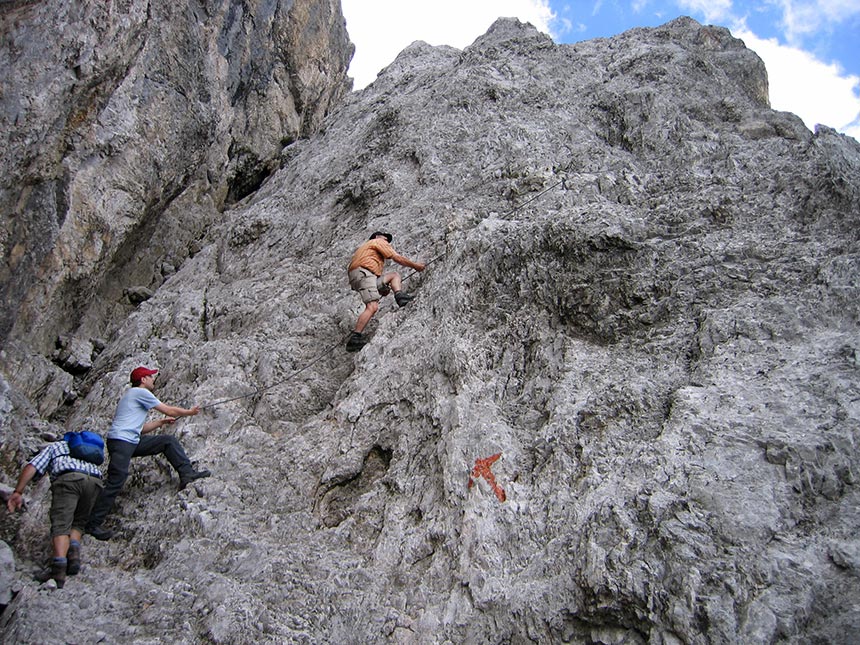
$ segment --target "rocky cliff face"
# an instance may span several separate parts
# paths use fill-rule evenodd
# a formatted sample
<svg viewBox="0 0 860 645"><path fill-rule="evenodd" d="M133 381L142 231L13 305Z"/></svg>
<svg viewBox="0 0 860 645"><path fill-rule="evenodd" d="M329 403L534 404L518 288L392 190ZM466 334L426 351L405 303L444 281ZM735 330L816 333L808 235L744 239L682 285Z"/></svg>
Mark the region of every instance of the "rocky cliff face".
<svg viewBox="0 0 860 645"><path fill-rule="evenodd" d="M83 1L12 2L0 9L0 64L4 70L0 100L0 128L2 132L0 206L3 216L0 340L19 339L47 354L59 336L107 338L138 302L160 286L196 250L207 229L222 222L221 210L253 191L275 167L283 145L314 133L327 113L351 87L345 72L352 54L339 4L325 0L219 0L172 3ZM93 346L86 341L69 350L71 371L88 369Z"/></svg>
<svg viewBox="0 0 860 645"><path fill-rule="evenodd" d="M160 459L140 459L109 523L120 532L111 543L85 542L83 571L60 592L38 587L27 576L46 550L48 488L36 488L28 514L3 521L18 569L14 599L1 617L7 641L65 643L72 624L81 642L274 643L848 643L860 629L857 457L860 145L824 127L811 134L795 116L770 110L763 63L725 30L683 20L571 46L557 46L529 26L503 19L465 51L414 43L367 90L348 96L318 134L285 147L276 173L204 231L195 252L127 317L74 387L79 399L61 406L21 384L23 369L4 371L4 473L9 483L41 430L85 426L106 429L131 368L141 363L160 367L162 400L208 407L172 430L213 476L177 493L175 475ZM423 273L403 272L416 299L403 310L386 301L370 329L372 340L358 355L342 347L361 307L346 285L345 267L354 248L375 229L390 230L401 254L431 263ZM113 293L137 283L115 275Z"/></svg>

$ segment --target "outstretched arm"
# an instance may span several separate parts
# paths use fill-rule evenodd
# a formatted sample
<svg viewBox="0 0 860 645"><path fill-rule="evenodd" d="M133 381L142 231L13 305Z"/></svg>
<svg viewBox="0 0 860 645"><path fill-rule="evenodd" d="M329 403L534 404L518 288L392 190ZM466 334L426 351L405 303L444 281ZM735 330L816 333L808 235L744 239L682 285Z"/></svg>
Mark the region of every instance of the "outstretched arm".
<svg viewBox="0 0 860 645"><path fill-rule="evenodd" d="M154 409L170 417L177 417L192 416L198 414L200 410L200 406L194 406L190 409L159 403Z"/></svg>
<svg viewBox="0 0 860 645"><path fill-rule="evenodd" d="M143 426L141 430L141 434L147 434L152 432L166 425L171 424L175 422L175 417L164 417L164 418L156 420L146 422Z"/></svg>
<svg viewBox="0 0 860 645"><path fill-rule="evenodd" d="M11 512L20 509L23 504L23 498L22 494L26 486L33 478L37 472L34 466L27 464L23 469L20 475L14 492L9 497L7 501L7 509Z"/></svg>
<svg viewBox="0 0 860 645"><path fill-rule="evenodd" d="M162 419L146 422L141 429L141 433L146 434L151 432L166 425L174 423L177 417L188 416L192 416L198 414L200 410L200 406L194 406L190 409L159 403L154 409L168 416Z"/></svg>
<svg viewBox="0 0 860 645"><path fill-rule="evenodd" d="M424 270L426 264L411 261L411 260L405 257L398 254L395 254L391 259L397 263L401 265L409 267L414 269L420 272Z"/></svg>

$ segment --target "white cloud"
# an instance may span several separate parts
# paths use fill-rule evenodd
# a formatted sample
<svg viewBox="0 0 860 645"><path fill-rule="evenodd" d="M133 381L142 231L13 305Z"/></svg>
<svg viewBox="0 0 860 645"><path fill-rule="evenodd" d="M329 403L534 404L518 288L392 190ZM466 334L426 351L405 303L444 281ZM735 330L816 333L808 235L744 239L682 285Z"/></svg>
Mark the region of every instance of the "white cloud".
<svg viewBox="0 0 860 645"><path fill-rule="evenodd" d="M805 36L827 30L830 26L851 18L860 12L860 1L856 0L772 0L782 11L782 24L785 30L785 35L789 43L796 44Z"/></svg>
<svg viewBox="0 0 860 645"><path fill-rule="evenodd" d="M831 20L838 21L849 18L855 14L860 13L860 2L857 0L818 0L817 4L820 6L824 14L828 16Z"/></svg>
<svg viewBox="0 0 860 645"><path fill-rule="evenodd" d="M525 22L529 22L544 33L550 33L549 24L553 17L548 0L436 0L432 2L410 2L403 0L342 0L342 7L351 41L355 44L356 50L348 72L354 80L354 89L361 89L373 81L380 70L392 62L401 51L417 39L433 45L447 45L462 49L486 32L498 17L516 17Z"/></svg>
<svg viewBox="0 0 860 645"><path fill-rule="evenodd" d="M776 39L762 39L746 29L732 30L735 36L742 39L748 48L756 52L763 60L768 72L771 105L774 109L796 113L811 130L817 124L827 125L860 140L860 77L848 74L837 65L824 63L808 52L792 47L779 44Z"/></svg>

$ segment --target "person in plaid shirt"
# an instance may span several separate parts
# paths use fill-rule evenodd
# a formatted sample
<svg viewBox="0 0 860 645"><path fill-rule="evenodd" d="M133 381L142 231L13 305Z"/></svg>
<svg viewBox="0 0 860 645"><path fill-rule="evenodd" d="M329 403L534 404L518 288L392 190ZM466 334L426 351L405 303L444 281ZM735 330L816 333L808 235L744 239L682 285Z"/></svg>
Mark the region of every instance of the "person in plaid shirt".
<svg viewBox="0 0 860 645"><path fill-rule="evenodd" d="M38 578L43 581L53 577L58 588L63 588L67 575L76 575L80 569L80 543L91 509L103 485L100 468L96 465L70 456L67 441L61 440L48 445L27 463L19 476L15 491L8 497L7 506L10 513L23 507L23 492L27 484L37 475L48 474L51 482L52 500L50 514L53 558L49 570Z"/></svg>

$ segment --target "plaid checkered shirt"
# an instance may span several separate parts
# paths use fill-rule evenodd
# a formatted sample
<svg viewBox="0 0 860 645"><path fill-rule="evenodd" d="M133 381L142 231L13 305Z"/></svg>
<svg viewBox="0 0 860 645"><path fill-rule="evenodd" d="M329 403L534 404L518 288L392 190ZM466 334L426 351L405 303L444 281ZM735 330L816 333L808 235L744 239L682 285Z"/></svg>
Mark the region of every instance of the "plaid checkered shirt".
<svg viewBox="0 0 860 645"><path fill-rule="evenodd" d="M52 482L60 475L71 471L83 473L101 478L101 471L97 465L70 456L68 445L66 441L58 441L50 444L29 461L39 474L43 475L47 472Z"/></svg>

